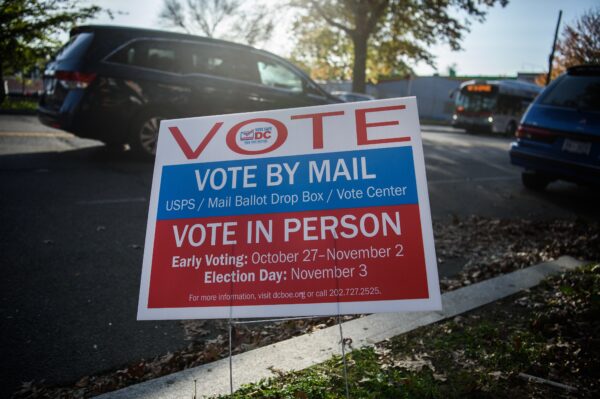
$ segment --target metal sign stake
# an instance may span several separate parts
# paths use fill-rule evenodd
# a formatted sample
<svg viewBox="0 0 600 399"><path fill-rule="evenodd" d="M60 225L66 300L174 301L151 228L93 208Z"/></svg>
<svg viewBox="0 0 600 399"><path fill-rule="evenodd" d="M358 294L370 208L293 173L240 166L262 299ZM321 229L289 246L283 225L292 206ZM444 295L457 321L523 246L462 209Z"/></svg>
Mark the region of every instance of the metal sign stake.
<svg viewBox="0 0 600 399"><path fill-rule="evenodd" d="M342 354L343 367L345 384L345 389L346 399L350 399L349 392L348 374L346 357L345 352L345 343L341 321L341 317L338 311L338 322L340 334L340 339Z"/></svg>
<svg viewBox="0 0 600 399"><path fill-rule="evenodd" d="M233 383L232 362L232 330L233 322L231 316L229 319L229 329L228 327L229 333L229 372L230 390L230 394L233 395Z"/></svg>

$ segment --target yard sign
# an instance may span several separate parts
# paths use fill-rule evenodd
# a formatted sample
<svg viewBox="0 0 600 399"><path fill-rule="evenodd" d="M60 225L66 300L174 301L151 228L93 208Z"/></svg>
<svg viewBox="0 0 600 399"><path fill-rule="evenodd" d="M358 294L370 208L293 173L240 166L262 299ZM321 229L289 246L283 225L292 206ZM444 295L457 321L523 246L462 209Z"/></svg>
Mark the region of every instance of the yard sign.
<svg viewBox="0 0 600 399"><path fill-rule="evenodd" d="M415 97L397 99L162 121L160 129L151 195L137 319L233 318L436 310L441 306L421 137Z"/></svg>

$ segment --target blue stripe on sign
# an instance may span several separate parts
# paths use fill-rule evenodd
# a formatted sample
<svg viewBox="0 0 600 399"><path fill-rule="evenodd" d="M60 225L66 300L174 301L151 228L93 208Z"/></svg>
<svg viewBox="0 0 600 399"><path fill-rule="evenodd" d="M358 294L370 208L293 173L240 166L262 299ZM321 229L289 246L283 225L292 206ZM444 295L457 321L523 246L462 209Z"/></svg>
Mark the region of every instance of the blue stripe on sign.
<svg viewBox="0 0 600 399"><path fill-rule="evenodd" d="M391 148L282 157L168 166L163 167L158 208L158 220L287 212L409 204L418 204L412 147L395 147Z"/></svg>

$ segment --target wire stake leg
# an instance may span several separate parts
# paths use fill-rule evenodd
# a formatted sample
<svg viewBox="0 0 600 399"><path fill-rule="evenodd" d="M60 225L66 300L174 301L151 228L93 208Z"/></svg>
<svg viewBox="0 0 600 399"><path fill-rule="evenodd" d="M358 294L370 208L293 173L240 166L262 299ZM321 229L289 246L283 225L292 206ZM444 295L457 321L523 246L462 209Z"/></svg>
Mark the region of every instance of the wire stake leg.
<svg viewBox="0 0 600 399"><path fill-rule="evenodd" d="M346 399L350 399L349 392L348 374L346 357L345 350L345 343L341 321L341 317L339 313L338 314L338 323L340 334L340 339L342 355L343 367L345 386Z"/></svg>
<svg viewBox="0 0 600 399"><path fill-rule="evenodd" d="M231 396L233 393L233 382L232 361L232 330L233 323L231 317L229 319L229 329L228 327L229 335L229 371L230 391Z"/></svg>

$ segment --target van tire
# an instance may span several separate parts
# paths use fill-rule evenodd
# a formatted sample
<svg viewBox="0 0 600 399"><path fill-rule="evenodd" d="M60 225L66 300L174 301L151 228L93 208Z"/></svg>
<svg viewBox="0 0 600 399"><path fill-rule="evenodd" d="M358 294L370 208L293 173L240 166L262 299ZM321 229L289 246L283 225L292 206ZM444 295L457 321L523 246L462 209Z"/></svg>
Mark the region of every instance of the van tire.
<svg viewBox="0 0 600 399"><path fill-rule="evenodd" d="M156 148L158 137L158 133L161 120L166 119L162 116L153 114L143 114L132 124L132 128L130 134L129 146L134 154L139 157L146 160L153 160L156 154Z"/></svg>

